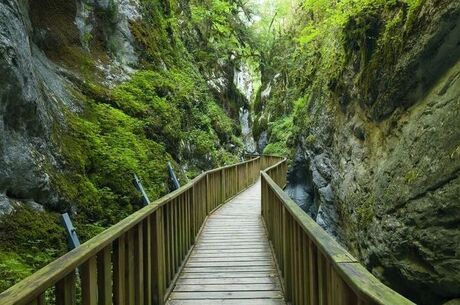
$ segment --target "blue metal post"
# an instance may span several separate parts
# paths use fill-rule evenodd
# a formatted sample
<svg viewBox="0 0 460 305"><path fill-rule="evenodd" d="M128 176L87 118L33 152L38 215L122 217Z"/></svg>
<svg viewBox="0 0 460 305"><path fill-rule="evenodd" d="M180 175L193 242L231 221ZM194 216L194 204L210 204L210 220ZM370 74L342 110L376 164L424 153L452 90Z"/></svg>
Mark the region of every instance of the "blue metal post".
<svg viewBox="0 0 460 305"><path fill-rule="evenodd" d="M144 206L150 204L150 201L147 194L144 189L140 180L136 174L134 174L134 177L132 181L134 185L139 192L141 194Z"/></svg>
<svg viewBox="0 0 460 305"><path fill-rule="evenodd" d="M175 190L180 188L180 184L175 174L170 162L168 162L168 170L171 183L171 184L174 189Z"/></svg>
<svg viewBox="0 0 460 305"><path fill-rule="evenodd" d="M76 231L68 214L69 213L63 213L65 214L61 214L61 222L64 227L66 231L68 241L68 245L70 251L80 246L80 242Z"/></svg>

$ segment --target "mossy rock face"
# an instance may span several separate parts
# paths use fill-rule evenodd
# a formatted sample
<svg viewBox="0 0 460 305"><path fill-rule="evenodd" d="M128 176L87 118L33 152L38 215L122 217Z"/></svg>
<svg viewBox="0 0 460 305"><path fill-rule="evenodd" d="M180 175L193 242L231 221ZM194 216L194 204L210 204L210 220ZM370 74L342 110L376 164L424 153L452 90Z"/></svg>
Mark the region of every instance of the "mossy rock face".
<svg viewBox="0 0 460 305"><path fill-rule="evenodd" d="M332 221L322 223L329 232L335 232L338 239L364 264L391 287L419 304L441 304L458 295L460 282L458 264L459 257L453 241L459 239L458 223L460 218L459 212L458 151L460 135L458 126L459 92L458 76L460 53L458 47L460 6L458 1L372 1L332 2L306 1L296 16L298 20L273 46L276 54L266 65L263 88L271 88L270 96L257 99L256 118L264 118L264 130L257 130L257 134L272 130L284 118L293 117L290 140L283 147L294 153L308 168L317 203ZM271 151L281 150L279 141L275 136L267 146ZM332 196L324 196L324 189L332 190ZM330 205L326 197L334 198Z"/></svg>
<svg viewBox="0 0 460 305"><path fill-rule="evenodd" d="M207 81L215 74L224 77L227 84L232 84L234 63L229 56L233 51L238 55L248 46L243 24L238 17L237 3L225 0L207 2L195 1L104 1L82 2L55 0L35 1L28 4L18 0L0 4L0 25L10 37L0 38L0 48L10 50L0 61L0 97L0 133L4 136L0 142L0 194L7 211L12 211L12 202L31 202L42 205L46 211L40 212L20 207L9 215L0 216L0 224L9 234L0 233L0 291L66 251L65 242L58 220L59 213L69 212L82 242L87 240L141 207L141 199L131 182L134 172L140 177L151 201L169 192L167 163L171 162L181 184L210 168L237 162L243 150L237 113L244 101L232 85L227 87L221 99ZM31 246L27 240L39 240L38 234L43 235L42 243ZM199 10L206 12L202 19L196 17Z"/></svg>

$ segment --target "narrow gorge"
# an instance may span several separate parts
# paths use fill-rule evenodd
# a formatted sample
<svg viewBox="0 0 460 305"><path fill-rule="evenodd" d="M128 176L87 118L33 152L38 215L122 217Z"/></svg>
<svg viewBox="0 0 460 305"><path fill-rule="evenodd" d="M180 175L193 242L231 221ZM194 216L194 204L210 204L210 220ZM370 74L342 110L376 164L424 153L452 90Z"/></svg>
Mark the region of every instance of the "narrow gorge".
<svg viewBox="0 0 460 305"><path fill-rule="evenodd" d="M58 217L63 213L70 214L81 240L86 241L140 209L143 200L130 181L135 173L141 180L151 200L170 192L167 164L171 163L182 185L204 171L243 160L249 156L261 154L283 156L289 158L286 192L305 212L385 284L419 305L460 305L460 2L455 0L155 0L1 0L0 5L0 293L68 251L65 234Z"/></svg>

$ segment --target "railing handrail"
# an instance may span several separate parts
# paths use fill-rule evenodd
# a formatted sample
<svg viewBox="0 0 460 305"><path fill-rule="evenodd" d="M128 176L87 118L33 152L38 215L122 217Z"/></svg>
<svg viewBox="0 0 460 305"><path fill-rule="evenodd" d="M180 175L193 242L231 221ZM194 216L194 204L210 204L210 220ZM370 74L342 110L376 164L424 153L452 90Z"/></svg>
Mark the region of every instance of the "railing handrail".
<svg viewBox="0 0 460 305"><path fill-rule="evenodd" d="M381 305L415 305L413 303L385 285L372 274L354 257L345 249L298 206L283 190L272 178L269 173L275 170L288 161L284 159L261 172L262 180L265 181L286 209L292 216L308 237L328 259L330 263L334 265L341 277L361 299Z"/></svg>
<svg viewBox="0 0 460 305"><path fill-rule="evenodd" d="M161 207L192 188L207 175L223 170L238 167L245 164L254 163L262 158L258 157L249 160L231 165L221 167L204 172L180 188L154 201L150 204L135 212L129 216L90 239L77 248L70 251L16 284L0 294L0 304L21 304L29 302L35 298L39 297L44 291L52 286L61 279L101 251L131 229L151 215ZM248 181L249 177L245 177Z"/></svg>

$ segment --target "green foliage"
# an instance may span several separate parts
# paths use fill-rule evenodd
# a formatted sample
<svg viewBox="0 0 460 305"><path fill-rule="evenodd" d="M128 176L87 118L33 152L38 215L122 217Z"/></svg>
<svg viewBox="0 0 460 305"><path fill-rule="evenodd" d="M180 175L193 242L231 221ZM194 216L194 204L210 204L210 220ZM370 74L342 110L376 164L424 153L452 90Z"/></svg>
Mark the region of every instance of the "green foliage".
<svg viewBox="0 0 460 305"><path fill-rule="evenodd" d="M291 137L293 126L293 120L292 116L288 117L285 117L279 120L269 124L269 134L270 132L269 144L265 148L263 154L272 154L276 155L285 156L289 155L289 150L288 146L289 138Z"/></svg>
<svg viewBox="0 0 460 305"><path fill-rule="evenodd" d="M315 118L313 113L322 109L333 112L333 102L347 104L350 97L344 94L344 86L352 84L355 89L353 93L360 98L362 103L373 103L376 95L372 91L378 78L379 72L383 69L392 69L406 46L404 43L416 24L418 13L426 1L422 0L348 0L341 1L312 0L302 0L296 12L292 11L292 21L284 24L280 31L268 33L272 39L266 39L267 43L261 57L262 79L264 83L263 90L268 84L272 87L270 97L261 98L260 91L254 105L255 117L255 128L254 133L257 137L273 123L285 117L293 116L293 126L292 131L294 139L304 138L310 134L308 130ZM275 8L284 6L274 1ZM274 146L268 146L269 151L275 150ZM278 143L276 150L283 151Z"/></svg>
<svg viewBox="0 0 460 305"><path fill-rule="evenodd" d="M200 37L200 48L189 49L191 53L201 70L208 69L210 65L215 66L229 61L230 53L238 57L247 55L252 52L250 45L252 37L246 26L241 21L238 15L239 10L243 12L247 9L240 1L216 0L203 0L205 1L192 0L190 3L190 12L189 27L187 30L193 37L194 33L198 33ZM187 43L189 38L185 38Z"/></svg>
<svg viewBox="0 0 460 305"><path fill-rule="evenodd" d="M66 252L66 241L63 228L60 226L57 214L35 211L25 206L23 207L17 207L13 213L7 216L0 217L0 291L2 291L21 279L29 275L34 271L42 267L54 259Z"/></svg>
<svg viewBox="0 0 460 305"><path fill-rule="evenodd" d="M19 280L27 277L33 272L33 268L28 264L23 262L21 258L17 253L4 250L0 250L0 292L5 290L14 284Z"/></svg>

